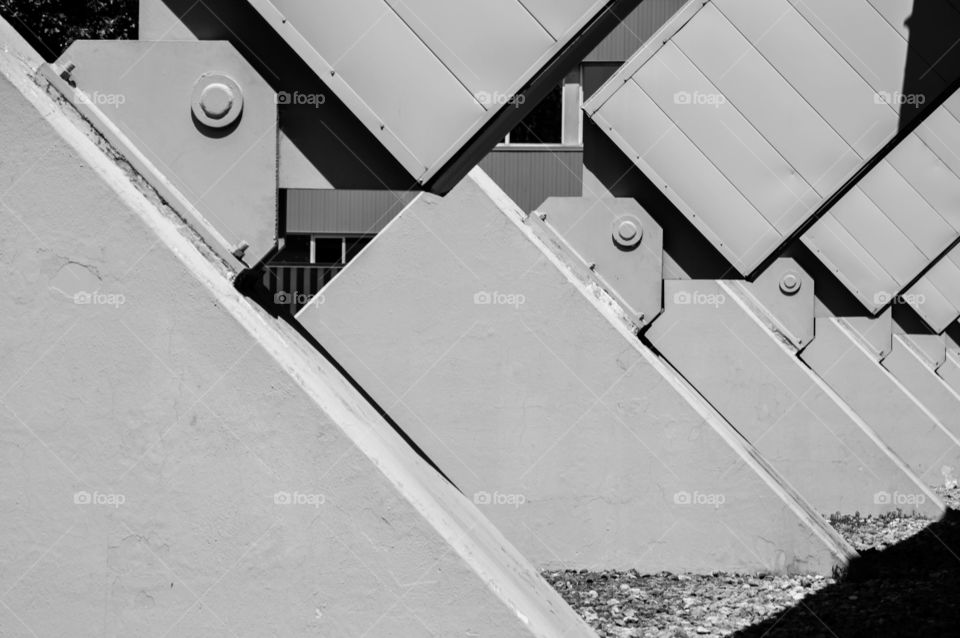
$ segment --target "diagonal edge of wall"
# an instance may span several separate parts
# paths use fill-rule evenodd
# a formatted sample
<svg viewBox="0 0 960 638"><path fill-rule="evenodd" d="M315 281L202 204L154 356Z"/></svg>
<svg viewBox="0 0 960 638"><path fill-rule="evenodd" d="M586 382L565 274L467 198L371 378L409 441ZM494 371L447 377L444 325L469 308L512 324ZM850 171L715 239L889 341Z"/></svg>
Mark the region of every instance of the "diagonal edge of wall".
<svg viewBox="0 0 960 638"><path fill-rule="evenodd" d="M201 287L220 317L241 327L274 365L319 408L371 467L367 473L386 479L402 507L412 511L421 535L440 538L450 556L444 565L457 565L474 594L459 600L459 604L486 607L493 631L536 636L591 635L589 629L509 543L456 490L419 460L333 367L301 342L298 334L277 323L234 290L225 269L194 233L168 210L163 209L137 178L114 161L117 155L108 155L103 140L95 137L76 113L68 112L33 81L34 63L22 41L7 32L8 25L0 20L0 38L28 55L15 56L0 51L0 82L10 82L25 111L38 111L47 134L68 154L68 162L81 167L91 179L107 189L156 239L154 245L190 274L191 280ZM458 624L456 605L441 610L439 601L434 612ZM70 191L80 186L76 183L50 184L50 190ZM401 556L408 539L397 537L393 554ZM346 578L367 578L359 573Z"/></svg>

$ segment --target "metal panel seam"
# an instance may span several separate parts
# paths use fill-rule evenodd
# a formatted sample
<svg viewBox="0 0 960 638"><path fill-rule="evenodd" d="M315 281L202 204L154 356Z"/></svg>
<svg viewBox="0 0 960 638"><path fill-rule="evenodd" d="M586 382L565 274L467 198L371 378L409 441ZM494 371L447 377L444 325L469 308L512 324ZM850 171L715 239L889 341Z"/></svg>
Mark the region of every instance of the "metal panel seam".
<svg viewBox="0 0 960 638"><path fill-rule="evenodd" d="M642 66L701 10L711 0L690 0L673 15L670 20L659 29L606 81L598 88L587 102L582 105L582 109L591 119L616 92L620 86L632 78L638 69Z"/></svg>
<svg viewBox="0 0 960 638"><path fill-rule="evenodd" d="M731 107L752 127L759 137L765 141L770 147L783 161L788 166L789 166L808 188L822 200L817 190L809 183L804 175L792 164L784 157L780 151L753 123L737 106L734 101L728 97L724 96ZM678 44L676 48L684 58L688 60L693 67L697 69L710 85L717 89L718 93L723 94L705 72L687 54ZM799 221L791 227L788 231L781 233L774 226L781 238L781 241L792 233L806 221L805 219ZM802 200L796 196L792 189L779 178L776 179L795 197L794 203L802 203ZM761 159L744 143L740 140L744 147L748 150L769 169L772 174L776 177L776 172L771 168ZM842 137L840 140L849 146ZM808 217L814 213L815 208ZM734 135L739 141L739 136ZM758 211L763 217L763 212ZM771 222L764 217L765 221Z"/></svg>
<svg viewBox="0 0 960 638"><path fill-rule="evenodd" d="M687 134L684 130L680 128L666 112L662 108L644 89L634 77L631 77L631 81L642 91L654 106L663 113L665 117L673 123L674 129L682 135L707 161L730 185L734 189L754 211L765 224L782 240L784 236L774 227L768 221L745 194L741 191L739 187L730 180L724 172ZM670 189L675 193L677 191Z"/></svg>
<svg viewBox="0 0 960 638"><path fill-rule="evenodd" d="M834 133L850 147L855 156L859 157L863 161L870 159L864 157L854 149L851 143L834 126L807 98L796 86L782 74L780 69L775 65L756 47L755 43L742 32L739 27L728 18L722 11L719 6L714 5L716 9L740 35L756 52L796 93L824 122ZM800 15L792 5L790 5L791 10ZM824 38L817 32L816 36L822 39Z"/></svg>
<svg viewBox="0 0 960 638"><path fill-rule="evenodd" d="M423 38L404 18L388 0L381 0L383 4L387 7L430 53L447 72L461 85L471 98L481 106L486 111L490 110L487 105L477 99L476 94L470 90L463 81L431 47ZM468 68L468 65L454 53L454 56ZM415 16L419 18L408 5L405 5L410 12ZM427 30L433 32L425 22L421 19ZM477 74L470 69L472 73Z"/></svg>
<svg viewBox="0 0 960 638"><path fill-rule="evenodd" d="M664 187L669 187L666 181L649 165L629 142L607 122L605 118L598 112L592 118L599 126L608 128L606 133L614 142L631 160L657 187L662 192ZM714 245L723 245L722 239L707 225L700 218L678 193L672 198L667 199ZM730 261L733 266L740 272L746 270L744 263L728 254L723 254L724 258ZM663 187L658 185L663 183Z"/></svg>

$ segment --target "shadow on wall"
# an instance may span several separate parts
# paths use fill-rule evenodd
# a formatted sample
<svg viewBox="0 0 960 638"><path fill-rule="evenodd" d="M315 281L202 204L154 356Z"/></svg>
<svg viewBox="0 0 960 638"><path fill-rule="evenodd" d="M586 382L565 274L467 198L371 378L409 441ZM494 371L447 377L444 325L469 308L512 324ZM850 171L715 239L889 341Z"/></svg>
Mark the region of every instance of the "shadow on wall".
<svg viewBox="0 0 960 638"><path fill-rule="evenodd" d="M905 66L904 83L901 96L895 96L895 103L900 108L900 129L906 128L917 114L937 98L945 89L951 90L960 77L960 5L951 0L914 0L913 11L905 25L909 31L909 49Z"/></svg>
<svg viewBox="0 0 960 638"><path fill-rule="evenodd" d="M404 191L416 188L416 181L271 27L249 3L232 0L162 0L200 40L228 40L249 60L280 97L279 115L281 128L296 146L336 189L383 189ZM297 104L283 104L284 96L298 96Z"/></svg>
<svg viewBox="0 0 960 638"><path fill-rule="evenodd" d="M949 509L944 517L909 539L881 551L867 550L851 562L846 574L837 582L804 599L783 613L736 633L737 638L784 637L831 637L835 638L893 636L960 636L960 512Z"/></svg>

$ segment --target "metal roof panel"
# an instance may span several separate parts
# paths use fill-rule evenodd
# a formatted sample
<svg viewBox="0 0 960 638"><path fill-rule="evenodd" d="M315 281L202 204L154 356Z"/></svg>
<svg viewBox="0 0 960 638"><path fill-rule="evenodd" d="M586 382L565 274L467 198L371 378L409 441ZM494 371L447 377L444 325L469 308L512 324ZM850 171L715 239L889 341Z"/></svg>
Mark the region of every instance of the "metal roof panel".
<svg viewBox="0 0 960 638"><path fill-rule="evenodd" d="M719 91L672 42L668 42L653 60L638 71L634 79L665 113L716 166L724 175L751 203L767 221L783 235L790 234L818 205L820 197L794 169L727 100L723 99ZM736 225L716 229L724 236L742 232ZM700 112L705 109L714 110L710 118L703 118ZM708 98L705 103L697 103L700 97Z"/></svg>
<svg viewBox="0 0 960 638"><path fill-rule="evenodd" d="M897 132L898 118L893 108L877 97L876 93L836 50L785 0L715 0L716 6L753 44L757 49L863 158L869 158Z"/></svg>
<svg viewBox="0 0 960 638"><path fill-rule="evenodd" d="M643 90L632 80L612 97L595 116L599 124L616 133L613 138L629 157L646 171L648 175L688 217L742 273L750 272L778 241L780 237L748 201L674 124Z"/></svg>
<svg viewBox="0 0 960 638"><path fill-rule="evenodd" d="M724 95L823 197L832 194L856 169L863 161L839 135L714 7L707 5L672 40L721 91Z"/></svg>

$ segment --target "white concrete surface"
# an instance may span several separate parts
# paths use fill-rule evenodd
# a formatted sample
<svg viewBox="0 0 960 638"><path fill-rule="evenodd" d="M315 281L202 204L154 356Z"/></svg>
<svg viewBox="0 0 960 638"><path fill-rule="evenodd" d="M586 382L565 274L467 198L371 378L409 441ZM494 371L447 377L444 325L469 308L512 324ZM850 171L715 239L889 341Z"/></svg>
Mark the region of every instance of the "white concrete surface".
<svg viewBox="0 0 960 638"><path fill-rule="evenodd" d="M681 378L626 330L623 312L599 289L586 287L520 220L522 212L477 169L444 199L423 194L404 211L299 314L297 319L423 450L537 566L554 568L636 568L643 572L670 571L759 570L827 572L852 551Z"/></svg>
<svg viewBox="0 0 960 638"><path fill-rule="evenodd" d="M122 636L591 636L590 631L471 503L429 469L321 356L234 291L223 268L169 209L159 209L27 75L30 67L0 53L0 272L5 290L0 299L0 631L3 637Z"/></svg>

